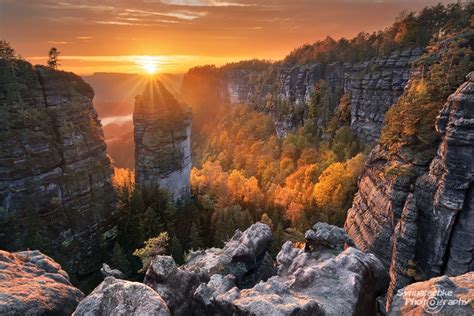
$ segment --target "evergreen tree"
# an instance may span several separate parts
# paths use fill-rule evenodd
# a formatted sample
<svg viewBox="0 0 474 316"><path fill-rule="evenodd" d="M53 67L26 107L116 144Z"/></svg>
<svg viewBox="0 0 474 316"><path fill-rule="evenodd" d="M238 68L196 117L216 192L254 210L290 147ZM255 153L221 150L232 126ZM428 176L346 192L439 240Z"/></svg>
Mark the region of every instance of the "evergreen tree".
<svg viewBox="0 0 474 316"><path fill-rule="evenodd" d="M126 276L130 274L130 264L126 255L126 254L118 242L117 241L114 245L112 253L112 257L110 259L110 264L112 268L114 268L118 269Z"/></svg>
<svg viewBox="0 0 474 316"><path fill-rule="evenodd" d="M177 237L178 236L173 236L170 241L169 248L170 253L178 265L179 264L183 264L184 262L184 257L182 245L180 241Z"/></svg>
<svg viewBox="0 0 474 316"><path fill-rule="evenodd" d="M4 40L0 40L0 59L9 60L11 60L15 58L16 54L15 50L11 47L10 43Z"/></svg>
<svg viewBox="0 0 474 316"><path fill-rule="evenodd" d="M159 236L151 238L144 242L144 247L134 251L133 255L139 257L142 262L142 268L138 271L143 273L146 272L153 258L158 255L165 253L169 241L169 237L167 232L159 233Z"/></svg>
<svg viewBox="0 0 474 316"><path fill-rule="evenodd" d="M53 47L49 50L47 64L47 66L53 69L57 69L60 65L59 62L59 58L60 52L57 48Z"/></svg>
<svg viewBox="0 0 474 316"><path fill-rule="evenodd" d="M189 238L190 238L190 244L189 242L190 249L196 250L202 248L204 245L203 241L201 237L201 231L198 224L195 222L194 222L191 227Z"/></svg>

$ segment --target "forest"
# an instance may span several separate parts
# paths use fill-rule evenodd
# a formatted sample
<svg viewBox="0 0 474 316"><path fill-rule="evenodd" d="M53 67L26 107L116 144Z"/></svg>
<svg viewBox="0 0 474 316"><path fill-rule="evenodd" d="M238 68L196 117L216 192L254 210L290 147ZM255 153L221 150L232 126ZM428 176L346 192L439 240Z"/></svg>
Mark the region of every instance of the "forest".
<svg viewBox="0 0 474 316"><path fill-rule="evenodd" d="M330 83L323 80L317 82L302 111L303 123L284 137L277 136L273 119L263 104L250 106L230 104L224 101L216 88L220 76L229 69L247 67L261 71L261 79L273 80L278 66L315 62L328 63L337 61L352 62L364 60L401 48L426 46L426 52L416 63L422 75L412 82L397 103L386 114L380 144L394 155L403 155L427 161L432 159L439 140L435 130L436 116L448 96L462 83L467 72L473 68L471 45L473 3L464 6L457 4L427 8L416 14L403 14L391 27L373 34L362 33L350 40L342 39L336 41L330 38L294 50L283 61L274 63L253 60L221 67L203 66L188 71L203 76L203 86L193 95L184 96L193 108L192 152L193 166L190 180L193 198L175 201L166 191L156 187L135 189L133 170L115 168L114 185L117 196L119 216L115 241L111 249L104 249L105 261L124 272L131 279L139 279L154 255L164 253L172 255L178 264L183 262L188 251L221 246L239 229L243 230L256 221L267 223L272 229L274 236L271 252L274 257L285 240L300 241L304 239L302 233L317 221L342 226L357 189L357 182L372 146L361 144L350 128L351 95L339 89L331 89ZM23 246L42 249L41 224L31 219L28 240ZM286 102L276 102L278 116L295 110L295 106Z"/></svg>

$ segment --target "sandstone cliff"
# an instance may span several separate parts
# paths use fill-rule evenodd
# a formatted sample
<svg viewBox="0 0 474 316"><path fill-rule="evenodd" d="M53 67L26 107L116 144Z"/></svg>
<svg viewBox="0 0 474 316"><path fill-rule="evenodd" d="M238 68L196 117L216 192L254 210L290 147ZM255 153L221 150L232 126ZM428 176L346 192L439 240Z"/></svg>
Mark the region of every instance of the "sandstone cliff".
<svg viewBox="0 0 474 316"><path fill-rule="evenodd" d="M426 162L391 156L378 145L371 153L359 184L359 190L348 213L345 226L349 234L360 249L372 252L380 258L390 272L391 282L387 297L388 308L397 290L417 280L425 280L441 274L457 275L474 270L474 201L473 197L474 169L474 146L473 142L474 128L474 73L470 73L464 84L450 97L438 116L436 126L442 140L435 157L431 162Z"/></svg>
<svg viewBox="0 0 474 316"><path fill-rule="evenodd" d="M92 105L93 89L79 77L71 73L53 70L42 66L34 66L24 61L10 61L0 60L0 222L0 244L7 249L17 249L29 247L38 247L61 259L65 269L75 275L85 275L100 266L99 247L105 243L105 232L111 228L114 214L114 194L111 182L112 168L107 154L100 122Z"/></svg>
<svg viewBox="0 0 474 316"><path fill-rule="evenodd" d="M148 84L141 96L137 96L133 115L135 148L135 177L137 187L156 185L168 190L176 199L185 197L190 195L190 188L189 179L191 168L191 118L189 110L184 105L180 104L161 82L152 79Z"/></svg>
<svg viewBox="0 0 474 316"><path fill-rule="evenodd" d="M353 64L340 62L331 64L316 63L301 65L243 63L224 67L211 71L207 67L200 70L203 74L199 76L199 69L194 69L184 77L183 86L183 95L190 94L195 98L201 96L195 91L201 87L205 90L209 90L207 81L215 83L212 88L220 90L220 100L235 104L245 104L268 113L273 117L278 135L283 136L296 127L301 125L308 112L308 103L317 83L322 80L328 81L330 87L332 102L332 111L336 108L340 96L345 93L350 95L351 105L351 128L363 143L373 143L378 139L384 119L384 115L388 108L396 102L401 95L413 72L418 72L417 68L411 66L423 53L421 48L393 52L387 56L380 56L367 61Z"/></svg>

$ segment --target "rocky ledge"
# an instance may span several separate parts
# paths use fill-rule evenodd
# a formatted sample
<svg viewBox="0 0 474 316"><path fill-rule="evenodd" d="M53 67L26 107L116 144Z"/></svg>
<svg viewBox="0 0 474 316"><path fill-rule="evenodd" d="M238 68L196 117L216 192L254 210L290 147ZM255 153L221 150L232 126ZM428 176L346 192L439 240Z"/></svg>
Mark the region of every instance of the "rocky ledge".
<svg viewBox="0 0 474 316"><path fill-rule="evenodd" d="M11 253L0 250L0 315L71 315L84 295L81 291L71 285L67 273L54 261L49 257L36 250Z"/></svg>
<svg viewBox="0 0 474 316"><path fill-rule="evenodd" d="M154 258L146 274L144 283L154 290L164 301L173 315L268 315L375 314L377 296L383 294L388 285L388 276L382 264L374 255L365 253L351 246L352 242L343 229L319 222L306 234L308 248L297 248L290 242L285 243L277 257L276 270L267 252L271 239L271 230L266 224L256 223L243 232L237 231L232 239L228 241L223 249L214 248L203 251L191 253L183 266L178 267L172 258L167 256L158 256ZM123 299L119 294L116 302L102 296L103 289L116 280L109 276L98 288L79 305L76 315L88 315L90 305L91 315L95 315L96 306L103 305L103 311L111 311L117 304L122 305L129 301L128 306L137 306L136 301L142 301L142 294L133 300ZM95 301L93 305L87 304L89 300ZM129 282L122 287L130 286Z"/></svg>

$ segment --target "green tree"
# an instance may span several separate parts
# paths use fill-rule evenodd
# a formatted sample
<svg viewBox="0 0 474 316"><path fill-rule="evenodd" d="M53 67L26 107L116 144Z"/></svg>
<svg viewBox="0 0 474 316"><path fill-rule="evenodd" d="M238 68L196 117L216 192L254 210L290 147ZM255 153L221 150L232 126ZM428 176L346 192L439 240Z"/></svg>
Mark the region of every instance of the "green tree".
<svg viewBox="0 0 474 316"><path fill-rule="evenodd" d="M9 60L15 59L16 55L16 53L14 49L13 49L8 41L4 40L0 40L0 59Z"/></svg>
<svg viewBox="0 0 474 316"><path fill-rule="evenodd" d="M204 243L201 236L201 231L198 224L195 222L194 222L191 227L189 238L190 240L190 244L189 242L190 249L196 250L202 248L204 245Z"/></svg>
<svg viewBox="0 0 474 316"><path fill-rule="evenodd" d="M164 254L168 245L169 237L167 232L159 233L159 236L151 238L144 242L144 248L136 249L133 253L133 255L139 257L142 262L142 267L139 272L145 273L150 265L153 258L158 255Z"/></svg>
<svg viewBox="0 0 474 316"><path fill-rule="evenodd" d="M110 259L110 264L112 268L114 268L118 269L127 277L130 273L130 264L129 262L126 254L118 242L117 241L114 245L111 258Z"/></svg>
<svg viewBox="0 0 474 316"><path fill-rule="evenodd" d="M53 47L49 50L47 64L47 66L53 69L57 69L60 65L59 62L59 58L60 52L57 48Z"/></svg>
<svg viewBox="0 0 474 316"><path fill-rule="evenodd" d="M170 241L169 248L170 253L178 265L179 264L183 264L184 260L184 256L182 244L181 243L177 236L173 236Z"/></svg>

